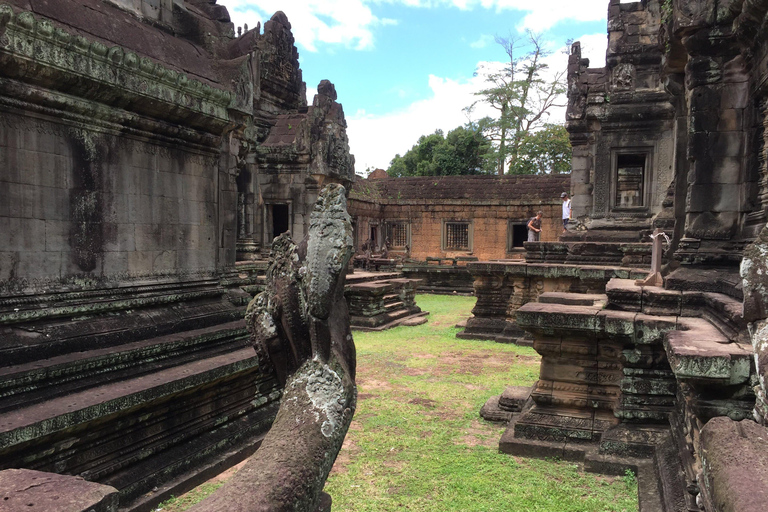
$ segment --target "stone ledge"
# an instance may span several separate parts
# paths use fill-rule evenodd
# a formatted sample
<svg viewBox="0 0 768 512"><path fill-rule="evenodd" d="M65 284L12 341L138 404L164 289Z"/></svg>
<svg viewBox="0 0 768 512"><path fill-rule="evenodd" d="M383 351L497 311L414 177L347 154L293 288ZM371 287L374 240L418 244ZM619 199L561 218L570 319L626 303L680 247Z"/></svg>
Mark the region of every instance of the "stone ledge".
<svg viewBox="0 0 768 512"><path fill-rule="evenodd" d="M668 331L664 338L664 345L671 368L678 379L711 382L718 382L731 385L744 383L749 379L752 354L752 350L738 343L731 343L723 334L707 321L699 318L679 318L678 330Z"/></svg>
<svg viewBox="0 0 768 512"><path fill-rule="evenodd" d="M59 89L66 88L67 84L89 82L89 87L82 86L77 89L91 95L95 101L102 101L111 95L120 94L123 103L128 103L139 113L153 113L165 110L166 116L189 122L200 127L207 126L217 131L224 128L228 120L228 109L234 101L234 95L229 91L218 89L117 46L109 47L99 41L91 41L80 35L74 35L43 19L38 19L30 12L15 13L11 7L0 3L0 28L4 36L0 40L0 62L8 69L18 69L19 78L44 77L38 80ZM133 102L125 102L128 97Z"/></svg>
<svg viewBox="0 0 768 512"><path fill-rule="evenodd" d="M3 512L42 511L71 512L116 512L118 507L118 491L112 487L87 481L80 477L35 471L26 469L9 469L0 471L0 493Z"/></svg>
<svg viewBox="0 0 768 512"><path fill-rule="evenodd" d="M149 401L159 399L244 370L258 366L258 360L252 347L247 347L234 352L168 369L129 380L110 383L100 387L98 395L90 389L6 413L0 419L0 448L6 448L20 443L125 411Z"/></svg>

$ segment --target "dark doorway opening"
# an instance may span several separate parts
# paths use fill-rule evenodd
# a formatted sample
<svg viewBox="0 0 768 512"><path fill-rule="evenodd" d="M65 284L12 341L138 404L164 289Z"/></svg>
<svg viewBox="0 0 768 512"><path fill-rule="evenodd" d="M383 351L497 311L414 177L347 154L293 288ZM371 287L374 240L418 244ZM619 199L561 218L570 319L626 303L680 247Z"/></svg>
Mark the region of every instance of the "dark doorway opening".
<svg viewBox="0 0 768 512"><path fill-rule="evenodd" d="M512 234L512 240L511 248L524 248L524 243L528 238L528 233L527 224L511 224Z"/></svg>
<svg viewBox="0 0 768 512"><path fill-rule="evenodd" d="M286 204L274 204L272 208L273 232L273 236L276 237L289 230L290 225L289 220L289 206Z"/></svg>
<svg viewBox="0 0 768 512"><path fill-rule="evenodd" d="M646 158L645 154L619 154L617 157L616 190L615 205L618 208L632 208L644 206L644 190Z"/></svg>

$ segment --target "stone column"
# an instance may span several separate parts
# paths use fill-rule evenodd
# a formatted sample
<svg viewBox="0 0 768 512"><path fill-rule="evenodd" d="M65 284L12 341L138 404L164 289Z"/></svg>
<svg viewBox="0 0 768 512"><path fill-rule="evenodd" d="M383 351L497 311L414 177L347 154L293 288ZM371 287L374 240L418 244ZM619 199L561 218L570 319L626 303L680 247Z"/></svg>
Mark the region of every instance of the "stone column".
<svg viewBox="0 0 768 512"><path fill-rule="evenodd" d="M685 211L685 229L678 253L681 260L688 262L717 262L720 246L736 234L743 204L743 172L746 143L744 121L749 98L749 85L744 62L735 44L724 42L724 36L731 34L729 20L717 18L714 3L690 5L679 1L676 5L677 24L695 29L681 40L690 56L686 65L686 94L689 100L689 138L687 151L690 164Z"/></svg>

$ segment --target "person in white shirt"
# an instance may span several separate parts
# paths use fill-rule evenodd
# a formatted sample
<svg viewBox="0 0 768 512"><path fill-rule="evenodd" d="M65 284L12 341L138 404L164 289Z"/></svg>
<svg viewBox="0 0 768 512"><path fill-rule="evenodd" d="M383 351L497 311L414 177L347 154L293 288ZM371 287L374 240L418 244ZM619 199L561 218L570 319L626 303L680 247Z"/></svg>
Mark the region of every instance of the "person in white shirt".
<svg viewBox="0 0 768 512"><path fill-rule="evenodd" d="M571 202L566 192L561 193L561 199L563 200L562 209L563 229L563 233L567 233L567 225L572 215Z"/></svg>

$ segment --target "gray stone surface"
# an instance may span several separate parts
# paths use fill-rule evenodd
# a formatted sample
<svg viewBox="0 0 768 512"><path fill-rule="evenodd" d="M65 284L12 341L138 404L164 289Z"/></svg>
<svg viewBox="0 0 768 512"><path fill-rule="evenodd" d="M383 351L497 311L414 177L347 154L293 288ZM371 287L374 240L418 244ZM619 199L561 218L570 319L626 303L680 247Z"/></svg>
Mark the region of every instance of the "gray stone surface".
<svg viewBox="0 0 768 512"><path fill-rule="evenodd" d="M41 472L25 469L7 469L0 472L0 510L7 512L36 511L45 512L116 512L118 508L118 491L112 487L86 481L80 477Z"/></svg>

